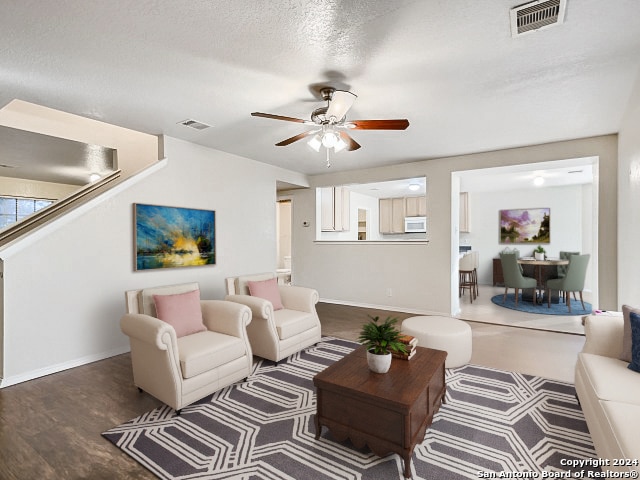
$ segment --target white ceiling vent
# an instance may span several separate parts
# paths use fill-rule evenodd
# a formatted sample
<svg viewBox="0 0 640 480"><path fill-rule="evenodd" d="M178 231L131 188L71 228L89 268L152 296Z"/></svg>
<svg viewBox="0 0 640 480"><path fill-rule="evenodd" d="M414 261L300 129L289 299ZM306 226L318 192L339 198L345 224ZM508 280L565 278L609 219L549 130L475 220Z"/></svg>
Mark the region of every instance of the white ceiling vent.
<svg viewBox="0 0 640 480"><path fill-rule="evenodd" d="M201 122L196 121L192 119L188 119L180 122L178 122L178 124L191 128L198 130L203 130L211 127L210 126Z"/></svg>
<svg viewBox="0 0 640 480"><path fill-rule="evenodd" d="M566 0L538 0L513 8L510 12L512 37L514 37L529 33L563 23L566 6Z"/></svg>

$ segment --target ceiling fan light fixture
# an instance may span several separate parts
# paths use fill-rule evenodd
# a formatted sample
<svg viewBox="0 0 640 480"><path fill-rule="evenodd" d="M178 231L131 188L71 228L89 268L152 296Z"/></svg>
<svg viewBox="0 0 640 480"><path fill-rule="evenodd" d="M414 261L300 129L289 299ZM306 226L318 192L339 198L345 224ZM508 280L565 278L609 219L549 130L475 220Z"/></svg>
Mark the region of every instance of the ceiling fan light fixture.
<svg viewBox="0 0 640 480"><path fill-rule="evenodd" d="M330 130L325 132L322 137L322 145L326 148L331 148L335 147L339 140L339 136L333 131Z"/></svg>
<svg viewBox="0 0 640 480"><path fill-rule="evenodd" d="M317 152L319 152L322 145L322 143L321 138L319 134L316 134L307 142L310 147Z"/></svg>
<svg viewBox="0 0 640 480"><path fill-rule="evenodd" d="M535 177L533 182L535 186L539 186L543 185L545 180L544 179L542 176L538 176L536 177Z"/></svg>
<svg viewBox="0 0 640 480"><path fill-rule="evenodd" d="M347 147L347 143L340 137L339 136L338 140L334 146L334 152L337 153L343 150Z"/></svg>

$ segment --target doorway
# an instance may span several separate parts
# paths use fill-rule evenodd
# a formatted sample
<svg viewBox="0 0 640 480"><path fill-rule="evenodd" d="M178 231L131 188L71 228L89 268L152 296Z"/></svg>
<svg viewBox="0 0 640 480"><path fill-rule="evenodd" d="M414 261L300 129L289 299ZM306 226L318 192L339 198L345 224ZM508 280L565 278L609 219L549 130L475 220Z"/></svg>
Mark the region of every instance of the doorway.
<svg viewBox="0 0 640 480"><path fill-rule="evenodd" d="M277 267L276 271L278 276L279 283L287 284L291 284L292 268L292 200L288 198L286 199L278 199L277 204L276 218L277 226Z"/></svg>
<svg viewBox="0 0 640 480"><path fill-rule="evenodd" d="M461 251L468 248L479 252L478 280L482 290L483 284L490 300L494 283L492 275L493 261L506 246L515 247L525 256L530 256L535 244L502 244L499 236L498 213L501 208L535 206L551 207L551 241L548 247L551 257L557 257L560 250L580 251L591 254L586 286L593 301L597 303L599 297L598 278L598 175L599 157L584 157L571 159L456 172L452 172L451 265L451 311L454 316L466 315L465 309L472 310L471 306L460 301L458 293L458 261ZM467 192L468 209L461 208L462 192ZM539 176L544 179L543 185L534 182Z"/></svg>

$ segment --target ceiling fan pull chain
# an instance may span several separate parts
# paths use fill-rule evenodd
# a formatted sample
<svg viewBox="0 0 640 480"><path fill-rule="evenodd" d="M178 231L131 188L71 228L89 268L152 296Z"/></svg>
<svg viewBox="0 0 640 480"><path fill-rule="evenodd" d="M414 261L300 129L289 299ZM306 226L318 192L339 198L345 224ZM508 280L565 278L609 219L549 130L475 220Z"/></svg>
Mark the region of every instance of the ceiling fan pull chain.
<svg viewBox="0 0 640 480"><path fill-rule="evenodd" d="M326 152L326 164L327 168L329 168L331 167L330 158L330 150L329 148L325 148Z"/></svg>

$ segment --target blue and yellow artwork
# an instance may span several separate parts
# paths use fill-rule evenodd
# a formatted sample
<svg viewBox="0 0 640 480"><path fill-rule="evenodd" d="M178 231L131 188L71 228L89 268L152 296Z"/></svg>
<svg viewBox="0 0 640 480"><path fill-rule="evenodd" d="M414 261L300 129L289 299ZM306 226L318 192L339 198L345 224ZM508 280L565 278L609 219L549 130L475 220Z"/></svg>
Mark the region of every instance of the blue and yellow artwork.
<svg viewBox="0 0 640 480"><path fill-rule="evenodd" d="M136 270L140 270L208 265L215 264L215 211L139 204L134 204L135 226Z"/></svg>

